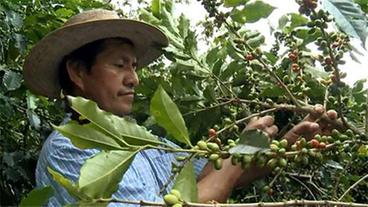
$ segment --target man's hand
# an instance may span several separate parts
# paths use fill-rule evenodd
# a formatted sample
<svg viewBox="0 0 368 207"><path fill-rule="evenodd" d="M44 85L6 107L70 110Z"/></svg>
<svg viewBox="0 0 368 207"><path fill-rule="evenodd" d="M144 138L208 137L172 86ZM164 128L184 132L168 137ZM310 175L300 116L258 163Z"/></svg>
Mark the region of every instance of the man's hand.
<svg viewBox="0 0 368 207"><path fill-rule="evenodd" d="M267 133L270 137L271 138L275 136L278 132L278 128L275 124L274 126L274 119L272 116L266 115L268 116L260 117L253 117L248 124L244 130L245 131L253 129L259 129Z"/></svg>
<svg viewBox="0 0 368 207"><path fill-rule="evenodd" d="M289 144L291 144L295 143L297 139L301 136L306 137L304 138L309 139L313 138L316 134L322 134L326 135L330 134L332 129L330 125L327 123L322 121L318 121L321 116L325 113L328 117L328 118L332 120L336 120L337 119L337 115L336 111L332 110L330 110L326 112L323 106L319 104L317 104L314 108L314 113L308 114L306 118L301 122L295 126L283 136L288 140Z"/></svg>

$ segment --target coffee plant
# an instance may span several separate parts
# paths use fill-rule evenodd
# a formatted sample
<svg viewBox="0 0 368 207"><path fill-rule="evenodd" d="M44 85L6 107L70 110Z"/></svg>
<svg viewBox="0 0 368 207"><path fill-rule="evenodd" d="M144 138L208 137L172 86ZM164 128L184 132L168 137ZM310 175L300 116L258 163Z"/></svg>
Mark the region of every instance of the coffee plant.
<svg viewBox="0 0 368 207"><path fill-rule="evenodd" d="M49 32L61 26L65 20L82 9L101 7L111 7L100 2L93 1L71 0L67 1L51 0L47 1L39 0L34 1L30 0L9 0L0 2L0 163L0 206L16 206L20 201L34 186L35 181L34 173L39 152L42 146L44 140L52 130L50 123L59 123L64 117L60 102L48 101L46 98L31 94L23 84L22 67L24 58L31 46L38 41Z"/></svg>
<svg viewBox="0 0 368 207"><path fill-rule="evenodd" d="M90 122L82 125L75 121L54 128L72 140L73 144L80 148L98 148L102 151L83 165L78 183L74 183L63 177L62 173L49 168L49 173L77 199L79 205L107 205L109 201L151 206L223 206L235 203L239 206L367 206L368 170L368 92L364 87L365 80L361 80L350 86L344 82L345 73L341 71L346 56L354 52L349 40L354 36L365 42L367 35L367 16L358 5L348 0L296 0L299 6L299 13L286 14L279 21L279 27L272 32L275 39L268 50L263 44L270 43L260 32L252 30L248 23L254 23L270 15L274 8L263 1L215 0L204 0L200 1L208 13L206 21L201 23L204 28L203 34L196 33L190 26L190 22L184 14L176 18L173 14L174 2L153 0L151 6L137 10L140 19L155 25L165 32L170 41L169 47L165 49L163 57L148 67L139 71L140 81L134 106L133 119L127 117L121 118L100 110L94 102L78 97L68 97L72 108L81 118ZM111 197L125 171L138 152L147 149L158 149L177 154L177 160L173 161L171 178L158 193L164 198L162 204L148 201L128 201ZM230 159L233 165L239 165L245 170L255 167L269 171L268 175L254 182L245 188L235 189L228 200L229 204L209 203L205 204L196 202L198 198L192 160L197 158L206 159L216 170L222 169L224 160ZM294 126L306 118L312 117L327 129L312 137L303 133L295 140L286 139L285 134ZM279 129L277 136L271 139L264 132L255 129L245 130L246 125L252 118L272 114ZM50 186L30 192L20 205L41 204L54 192ZM206 52L199 53L197 40L199 36L204 36L209 44ZM180 148L162 142L157 136L164 136L178 143ZM336 17L336 10L351 27L345 28ZM106 163L103 169L94 163ZM364 2L357 2L364 8ZM91 137L91 133L100 135ZM92 176L88 171L95 172Z"/></svg>

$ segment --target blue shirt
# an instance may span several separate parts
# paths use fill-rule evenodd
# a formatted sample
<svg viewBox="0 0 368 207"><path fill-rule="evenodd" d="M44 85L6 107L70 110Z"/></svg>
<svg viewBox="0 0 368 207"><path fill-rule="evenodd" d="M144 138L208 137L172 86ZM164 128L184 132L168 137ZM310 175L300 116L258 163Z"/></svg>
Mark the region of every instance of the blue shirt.
<svg viewBox="0 0 368 207"><path fill-rule="evenodd" d="M48 200L48 206L61 206L68 203L74 203L76 200L68 194L66 190L56 182L48 172L47 167L51 168L62 174L62 175L75 183L77 183L81 168L85 161L98 153L98 149L87 149L83 150L76 147L72 144L69 138L65 137L55 130L47 139L44 144L39 157L36 170L36 181L37 187L42 187L50 184L54 189L55 195ZM167 183L171 174L171 170L172 162L176 162L175 153L171 153L160 150L153 149L149 149L138 152L132 163L124 175L119 184L118 189L111 197L131 201L138 201L143 200L157 202L162 202L162 194L159 193L161 188ZM197 177L199 175L206 163L206 159L194 160L194 168ZM173 183L171 182L164 194L172 188ZM110 203L109 206L114 206L119 205L118 203ZM162 140L174 145L173 143L165 139ZM134 206L132 205L122 204L125 206Z"/></svg>

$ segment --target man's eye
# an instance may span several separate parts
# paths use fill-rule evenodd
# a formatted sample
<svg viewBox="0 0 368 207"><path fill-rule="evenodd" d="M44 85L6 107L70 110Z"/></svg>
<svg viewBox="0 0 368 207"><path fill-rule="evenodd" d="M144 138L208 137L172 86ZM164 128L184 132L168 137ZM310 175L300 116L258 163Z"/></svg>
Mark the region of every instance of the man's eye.
<svg viewBox="0 0 368 207"><path fill-rule="evenodd" d="M115 66L120 68L125 66L123 65L125 64L114 64Z"/></svg>

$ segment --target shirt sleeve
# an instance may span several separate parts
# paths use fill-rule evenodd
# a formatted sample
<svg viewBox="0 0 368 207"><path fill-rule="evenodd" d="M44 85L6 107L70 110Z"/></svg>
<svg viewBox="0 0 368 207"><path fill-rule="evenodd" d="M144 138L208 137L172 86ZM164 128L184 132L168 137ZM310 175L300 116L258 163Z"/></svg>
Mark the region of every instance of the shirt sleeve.
<svg viewBox="0 0 368 207"><path fill-rule="evenodd" d="M71 144L70 140L64 137L58 132L53 132L45 143L41 152L36 171L36 180L38 185L41 186L51 185L55 192L53 197L49 201L48 206L59 206L75 202L75 199L67 192L65 188L60 185L55 181L53 179L51 175L47 169L48 167L57 172L61 174L66 178L70 180L75 183L77 183L80 174L80 170L85 161L93 156L99 152L98 150L94 149L80 150L82 149L77 148Z"/></svg>

